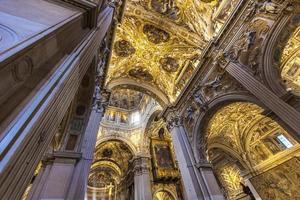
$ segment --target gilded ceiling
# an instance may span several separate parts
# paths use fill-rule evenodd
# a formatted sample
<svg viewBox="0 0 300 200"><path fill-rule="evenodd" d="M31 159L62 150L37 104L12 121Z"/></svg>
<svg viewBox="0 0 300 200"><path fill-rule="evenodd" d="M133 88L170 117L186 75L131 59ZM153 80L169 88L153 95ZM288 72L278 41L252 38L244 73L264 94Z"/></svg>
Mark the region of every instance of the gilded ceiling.
<svg viewBox="0 0 300 200"><path fill-rule="evenodd" d="M300 95L300 27L297 29L289 40L283 52L281 60L281 75L287 87L295 93L299 95Z"/></svg>
<svg viewBox="0 0 300 200"><path fill-rule="evenodd" d="M190 78L198 63L198 59L204 47L220 28L231 11L236 1L222 0L224 1L214 1L178 0L179 1L167 0L130 0L126 2L125 13L120 25L117 29L113 51L106 82L108 83L119 78L128 78L140 84L145 84L149 85L163 93L168 97L170 102L174 101Z"/></svg>
<svg viewBox="0 0 300 200"><path fill-rule="evenodd" d="M144 94L140 92L134 90L126 89L114 89L112 92L109 103L109 105L115 107L123 109L130 110L136 109L139 107L144 96Z"/></svg>
<svg viewBox="0 0 300 200"><path fill-rule="evenodd" d="M131 160L133 156L131 151L128 146L123 143L124 142L116 141L107 141L97 146L96 152L95 153L94 160L108 160L118 165L122 171L122 174L125 174L128 168L129 162L129 160Z"/></svg>
<svg viewBox="0 0 300 200"><path fill-rule="evenodd" d="M285 135L292 143L297 144L280 125L272 119L261 114L263 109L256 105L251 103L238 102L227 105L219 110L210 121L207 130L207 142L208 152L210 160L215 159L218 155L214 153L216 147L220 148L226 152L230 149L231 155L240 161L249 170L253 169L254 167L276 154L286 149L278 140L277 136L281 134Z"/></svg>
<svg viewBox="0 0 300 200"><path fill-rule="evenodd" d="M263 115L263 109L256 105L251 103L241 102L236 102L223 107L215 114L209 122L207 130L207 142L208 158L210 162L212 162L216 172L221 182L225 189L228 199L235 199L235 195L243 191L240 183L244 182L240 174L255 173L260 173L265 163L270 163L277 164L274 160L279 154L284 152L288 153L288 149L292 150L297 148L297 142L276 122L270 118ZM292 144L290 147L285 146L280 137L283 137Z"/></svg>

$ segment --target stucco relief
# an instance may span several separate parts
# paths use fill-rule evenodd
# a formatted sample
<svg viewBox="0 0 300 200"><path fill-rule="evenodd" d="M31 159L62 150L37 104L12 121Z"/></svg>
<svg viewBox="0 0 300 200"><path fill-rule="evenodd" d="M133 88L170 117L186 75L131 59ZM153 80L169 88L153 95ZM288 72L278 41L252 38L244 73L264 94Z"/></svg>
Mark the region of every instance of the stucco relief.
<svg viewBox="0 0 300 200"><path fill-rule="evenodd" d="M288 161L282 164L281 164L274 168L255 177L251 178L251 182L263 200L268 200L296 200L300 199L300 174L299 170L300 166L300 162L298 158L293 158Z"/></svg>
<svg viewBox="0 0 300 200"><path fill-rule="evenodd" d="M259 62L259 58L261 55L261 48L264 41L268 32L269 32L270 28L273 23L273 21L265 19L266 18L257 17L250 21L248 26L234 43L232 47L225 53L226 55L231 61L238 62L244 66L248 66L254 75L256 75L260 72L258 70Z"/></svg>

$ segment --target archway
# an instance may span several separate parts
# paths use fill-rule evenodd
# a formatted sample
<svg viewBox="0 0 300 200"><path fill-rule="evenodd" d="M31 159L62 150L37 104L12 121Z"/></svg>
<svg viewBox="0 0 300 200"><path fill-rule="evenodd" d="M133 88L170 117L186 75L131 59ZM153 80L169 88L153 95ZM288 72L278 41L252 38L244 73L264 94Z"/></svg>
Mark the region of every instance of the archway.
<svg viewBox="0 0 300 200"><path fill-rule="evenodd" d="M294 89L295 77L297 74L296 65L292 67L294 62L289 58L294 58L296 53L299 46L299 41L293 39L297 36L298 29L300 25L300 7L296 4L291 12L280 20L270 35L264 49L263 54L263 64L261 65L261 69L268 85L276 94L280 96L286 94L286 92ZM289 59L291 63L286 63Z"/></svg>
<svg viewBox="0 0 300 200"><path fill-rule="evenodd" d="M163 107L170 104L170 101L167 95L161 91L157 89L148 83L138 82L129 78L119 78L114 80L113 80L108 83L107 86L108 89L111 90L118 88L125 88L139 91L143 93L147 94L152 97Z"/></svg>
<svg viewBox="0 0 300 200"><path fill-rule="evenodd" d="M252 103L244 102L234 102L219 108L215 114L210 119L205 129L205 138L207 158L212 165L220 182L224 189L228 199L238 199L248 195L260 195L262 199L269 199L269 195L276 195L274 199L288 199L289 197L279 191L285 189L284 186L276 183L276 192L273 194L269 191L268 180L265 176L271 177L275 177L278 172L277 168L280 164L284 167L289 167L291 161L295 156L299 155L299 145L279 124L269 117L265 116L262 108ZM287 190L294 193L295 188L298 187L298 182L290 180L291 185Z"/></svg>
<svg viewBox="0 0 300 200"><path fill-rule="evenodd" d="M122 187L127 185L123 183L129 180L128 174L130 167L130 162L134 156L133 150L124 141L118 140L107 140L97 145L94 155L94 160L93 164L91 168L88 182L87 199L115 200L121 199L122 193L127 192L126 188Z"/></svg>
<svg viewBox="0 0 300 200"><path fill-rule="evenodd" d="M160 191L156 191L153 197L153 200L176 200L176 198L171 194L172 193L166 190L158 190Z"/></svg>

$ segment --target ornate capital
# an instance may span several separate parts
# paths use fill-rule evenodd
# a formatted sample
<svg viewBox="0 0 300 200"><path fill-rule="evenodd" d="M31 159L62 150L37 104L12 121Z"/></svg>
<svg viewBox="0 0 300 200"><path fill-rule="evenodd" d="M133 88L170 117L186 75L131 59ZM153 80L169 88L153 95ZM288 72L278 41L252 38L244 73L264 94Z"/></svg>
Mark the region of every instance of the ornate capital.
<svg viewBox="0 0 300 200"><path fill-rule="evenodd" d="M170 113L167 117L167 128L171 133L171 131L174 127L178 127L183 125L183 116L180 116L179 113L178 113L174 111Z"/></svg>
<svg viewBox="0 0 300 200"><path fill-rule="evenodd" d="M133 160L133 169L135 176L137 176L147 173L149 173L150 166L150 162L148 157L138 157Z"/></svg>

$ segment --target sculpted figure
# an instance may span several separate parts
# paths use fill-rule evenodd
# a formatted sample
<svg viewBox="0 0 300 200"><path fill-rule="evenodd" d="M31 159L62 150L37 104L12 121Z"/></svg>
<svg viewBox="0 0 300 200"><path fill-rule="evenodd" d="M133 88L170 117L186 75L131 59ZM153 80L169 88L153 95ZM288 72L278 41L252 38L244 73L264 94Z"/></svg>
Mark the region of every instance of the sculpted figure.
<svg viewBox="0 0 300 200"><path fill-rule="evenodd" d="M270 0L266 0L266 1L262 3L260 7L260 11L267 13L269 13L274 14L278 12L279 8L279 6L275 3L274 3Z"/></svg>
<svg viewBox="0 0 300 200"><path fill-rule="evenodd" d="M205 111L207 108L206 102L205 101L202 95L202 93L201 88L197 90L193 96L194 97L194 101L199 105L201 111Z"/></svg>

